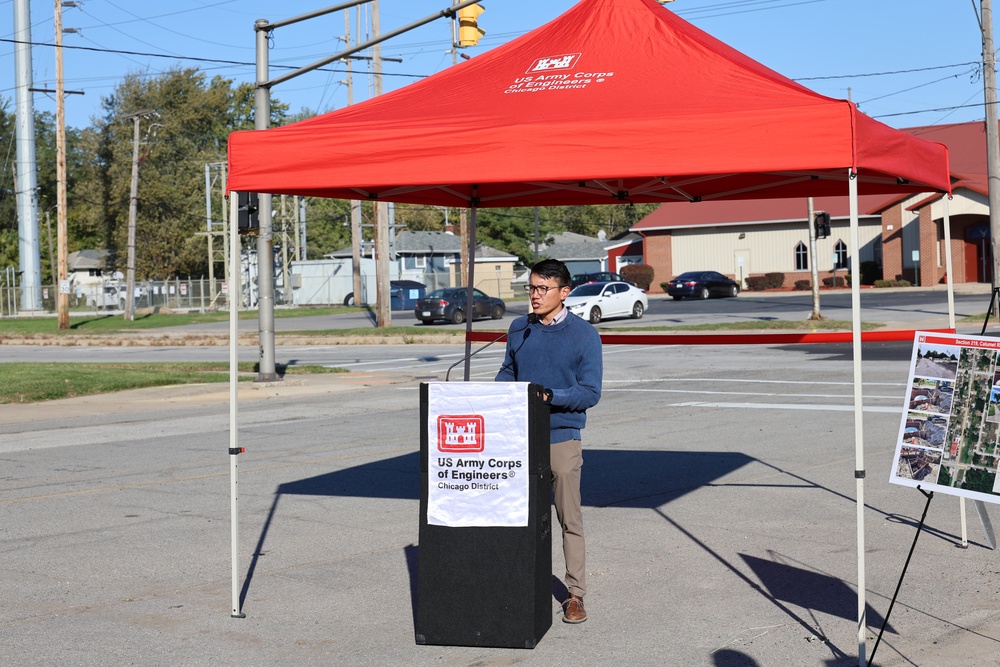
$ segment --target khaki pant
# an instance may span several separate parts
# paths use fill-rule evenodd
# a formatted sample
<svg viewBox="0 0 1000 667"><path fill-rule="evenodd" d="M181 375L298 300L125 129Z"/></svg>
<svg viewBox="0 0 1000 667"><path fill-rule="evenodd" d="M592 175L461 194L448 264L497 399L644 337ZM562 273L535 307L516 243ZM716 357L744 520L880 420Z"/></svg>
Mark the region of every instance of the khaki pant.
<svg viewBox="0 0 1000 667"><path fill-rule="evenodd" d="M584 596L586 588L585 544L581 500L581 476L583 461L581 440L570 440L550 445L550 462L553 478L553 491L557 517L562 528L563 546L566 570L565 583L569 592L580 597Z"/></svg>

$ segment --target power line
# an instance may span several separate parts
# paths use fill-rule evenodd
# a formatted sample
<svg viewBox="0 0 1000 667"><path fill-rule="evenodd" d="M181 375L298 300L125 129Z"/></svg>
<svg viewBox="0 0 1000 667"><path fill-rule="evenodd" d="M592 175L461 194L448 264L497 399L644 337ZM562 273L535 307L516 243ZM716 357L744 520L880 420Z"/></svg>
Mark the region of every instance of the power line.
<svg viewBox="0 0 1000 667"><path fill-rule="evenodd" d="M256 67L256 63L252 62L209 58L193 56L180 56L167 54L92 47L64 44L61 48L93 52L159 58L245 67ZM39 46L56 48L55 44L50 43L0 38L0 42L15 44L26 44L32 46ZM392 76L412 78L424 78L429 75L423 74L392 73L384 72L382 76ZM298 70L301 66L281 65L272 63L270 67L276 69ZM321 71L345 74L346 70L323 68L317 68L313 71Z"/></svg>

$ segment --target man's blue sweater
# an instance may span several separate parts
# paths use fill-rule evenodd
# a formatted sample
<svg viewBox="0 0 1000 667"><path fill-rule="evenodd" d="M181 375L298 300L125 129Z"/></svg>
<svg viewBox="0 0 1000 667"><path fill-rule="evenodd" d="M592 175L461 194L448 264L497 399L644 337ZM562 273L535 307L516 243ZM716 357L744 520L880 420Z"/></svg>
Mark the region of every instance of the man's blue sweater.
<svg viewBox="0 0 1000 667"><path fill-rule="evenodd" d="M580 431L586 425L586 410L597 404L601 396L603 367L601 339L595 328L571 312L563 321L552 325L541 325L534 316L519 317L509 327L505 358L495 379L501 381L533 382L552 390L550 429L550 444L581 438Z"/></svg>

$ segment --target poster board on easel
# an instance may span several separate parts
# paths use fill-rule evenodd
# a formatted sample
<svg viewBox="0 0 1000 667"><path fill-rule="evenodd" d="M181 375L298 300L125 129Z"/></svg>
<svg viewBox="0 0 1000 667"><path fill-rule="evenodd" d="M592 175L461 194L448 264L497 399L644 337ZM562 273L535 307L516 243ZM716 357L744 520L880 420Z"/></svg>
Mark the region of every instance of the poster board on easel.
<svg viewBox="0 0 1000 667"><path fill-rule="evenodd" d="M986 502L1000 503L1000 478L997 474L1000 461L1000 339L918 331L915 335L907 388L889 482Z"/></svg>

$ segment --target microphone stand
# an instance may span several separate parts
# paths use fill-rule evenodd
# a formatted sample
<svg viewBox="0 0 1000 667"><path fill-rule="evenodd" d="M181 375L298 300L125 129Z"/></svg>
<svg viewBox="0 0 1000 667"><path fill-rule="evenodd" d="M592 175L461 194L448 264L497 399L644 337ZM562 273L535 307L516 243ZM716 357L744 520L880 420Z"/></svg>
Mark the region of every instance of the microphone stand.
<svg viewBox="0 0 1000 667"><path fill-rule="evenodd" d="M483 346L464 356L448 368L446 374L446 382L448 382L450 377L450 373L452 369L470 359L474 356L507 336L507 332L506 331Z"/></svg>

